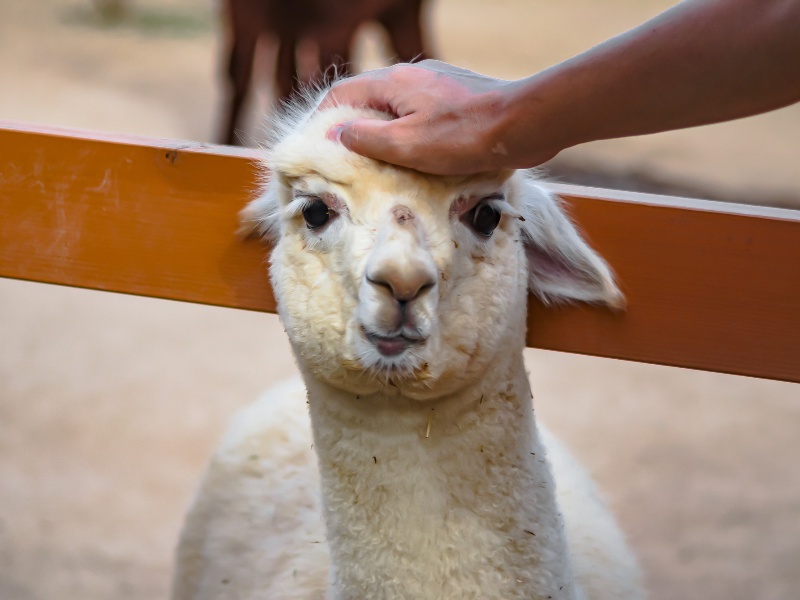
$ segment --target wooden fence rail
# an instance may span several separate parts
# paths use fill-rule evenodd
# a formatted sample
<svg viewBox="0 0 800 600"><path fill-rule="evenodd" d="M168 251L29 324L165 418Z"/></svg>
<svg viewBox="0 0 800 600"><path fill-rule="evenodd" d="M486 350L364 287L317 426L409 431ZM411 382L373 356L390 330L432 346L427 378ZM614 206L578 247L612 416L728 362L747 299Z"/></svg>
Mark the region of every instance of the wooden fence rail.
<svg viewBox="0 0 800 600"><path fill-rule="evenodd" d="M257 187L256 152L191 143L50 129L0 121L0 276L231 307L274 312L276 306L265 275L265 250L258 242L242 242L235 237L237 213ZM572 215L591 242L614 266L629 302L626 312L619 314L588 306L548 308L531 299L528 345L549 349L800 382L800 211L735 205L560 185L551 185L566 201Z"/></svg>

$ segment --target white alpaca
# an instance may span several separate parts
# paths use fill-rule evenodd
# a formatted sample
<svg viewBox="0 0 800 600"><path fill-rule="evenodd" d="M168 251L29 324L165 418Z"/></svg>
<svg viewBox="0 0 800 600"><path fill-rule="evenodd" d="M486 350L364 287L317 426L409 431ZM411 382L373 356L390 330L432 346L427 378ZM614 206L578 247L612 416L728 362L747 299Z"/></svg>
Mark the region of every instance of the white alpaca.
<svg viewBox="0 0 800 600"><path fill-rule="evenodd" d="M584 472L548 434L536 426L523 358L528 289L549 301L582 300L618 306L623 300L605 263L582 241L553 198L522 173L503 172L465 178L427 176L357 157L324 135L330 126L370 112L343 106L317 113L306 106L285 119L267 161L272 176L264 195L249 206L245 217L278 242L271 256L271 281L304 381L280 385L235 417L211 463L185 525L179 545L173 595L174 600L222 599L438 600L447 599L642 599L638 569L621 535Z"/></svg>

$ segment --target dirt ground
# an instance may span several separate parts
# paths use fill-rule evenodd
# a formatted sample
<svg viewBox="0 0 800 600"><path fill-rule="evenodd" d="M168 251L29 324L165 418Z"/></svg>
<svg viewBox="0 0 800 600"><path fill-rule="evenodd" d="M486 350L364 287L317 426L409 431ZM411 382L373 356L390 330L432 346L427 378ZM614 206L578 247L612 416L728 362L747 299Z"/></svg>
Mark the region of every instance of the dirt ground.
<svg viewBox="0 0 800 600"><path fill-rule="evenodd" d="M295 372L283 330L273 316L0 279L0 597L4 600L147 600L167 597L172 553L182 515L204 463L229 415L273 382ZM618 515L645 569L653 599L786 600L800 598L800 385L529 350L527 356L538 412L591 469ZM106 28L92 19L89 0L0 0L0 118L185 139L212 140L218 103L219 41L215 7L204 0L131 1L134 11L123 25ZM554 173L582 172L636 186L638 181L665 181L713 197L800 207L800 105L740 122L654 136L592 144L563 153ZM437 0L430 22L441 58L499 77L520 77L574 54L657 13L671 3L661 0L493 0ZM375 42L364 44L363 64L377 65Z"/></svg>

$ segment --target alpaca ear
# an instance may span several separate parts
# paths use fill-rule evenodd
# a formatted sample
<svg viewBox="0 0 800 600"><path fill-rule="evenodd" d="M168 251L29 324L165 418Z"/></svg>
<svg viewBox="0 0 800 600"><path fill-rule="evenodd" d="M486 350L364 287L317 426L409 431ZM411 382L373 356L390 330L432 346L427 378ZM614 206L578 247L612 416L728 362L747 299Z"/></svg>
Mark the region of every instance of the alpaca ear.
<svg viewBox="0 0 800 600"><path fill-rule="evenodd" d="M246 205L239 213L239 224L238 235L243 238L258 237L272 243L277 242L280 236L280 209L281 205L279 200L281 184L276 177L267 182L266 187L260 196Z"/></svg>
<svg viewBox="0 0 800 600"><path fill-rule="evenodd" d="M624 297L615 283L611 270L602 258L588 246L564 212L559 199L539 186L532 178L520 176L516 182L519 187L522 213L521 232L528 261L528 283L530 291L536 294L544 303L579 301L604 304L616 308L622 308L625 302Z"/></svg>

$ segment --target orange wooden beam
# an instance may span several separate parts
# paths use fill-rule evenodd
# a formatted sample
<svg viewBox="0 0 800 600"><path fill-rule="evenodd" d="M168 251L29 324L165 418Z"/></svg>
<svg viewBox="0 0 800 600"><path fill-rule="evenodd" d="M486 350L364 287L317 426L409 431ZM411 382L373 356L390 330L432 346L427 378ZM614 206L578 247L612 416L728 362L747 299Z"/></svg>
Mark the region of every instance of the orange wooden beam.
<svg viewBox="0 0 800 600"><path fill-rule="evenodd" d="M200 144L37 128L0 122L0 276L200 303L275 312L274 300L265 273L265 248L257 243L242 243L236 238L237 214L256 188L255 152Z"/></svg>
<svg viewBox="0 0 800 600"><path fill-rule="evenodd" d="M612 264L629 304L622 315L583 306L549 309L535 302L530 305L528 344L535 347L721 372L800 382L800 211L556 185L551 186L569 203L571 213L596 249Z"/></svg>
<svg viewBox="0 0 800 600"><path fill-rule="evenodd" d="M0 122L0 276L253 310L275 311L275 303L266 278L265 249L259 243L239 241L235 236L237 213L257 187L255 151L170 141L68 131ZM613 265L628 299L628 311L618 314L590 306L547 308L531 300L528 343L535 347L800 382L800 211L743 206L569 186L553 185L590 241Z"/></svg>

